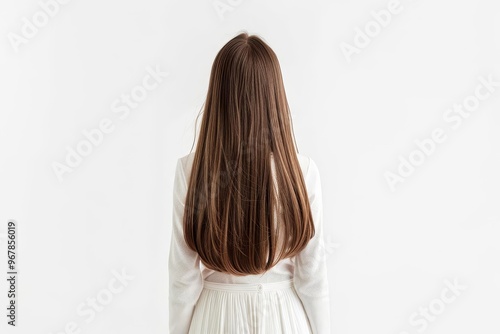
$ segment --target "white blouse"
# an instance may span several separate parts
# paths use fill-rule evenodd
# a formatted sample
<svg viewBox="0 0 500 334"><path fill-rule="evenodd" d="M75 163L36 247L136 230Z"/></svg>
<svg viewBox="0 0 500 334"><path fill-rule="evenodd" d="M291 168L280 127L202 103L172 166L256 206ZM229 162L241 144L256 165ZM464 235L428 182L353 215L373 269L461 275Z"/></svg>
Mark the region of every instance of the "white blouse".
<svg viewBox="0 0 500 334"><path fill-rule="evenodd" d="M226 283L264 283L282 281L293 278L296 291L302 302L312 328L313 334L330 334L330 308L326 258L323 235L323 210L321 184L319 171L314 161L310 158L297 153L298 158L305 180L315 227L315 235L308 243L305 249L293 258L283 259L266 273L259 275L235 276L219 272L206 268L201 262L198 254L187 247L183 234L182 219L190 172L194 156L193 152L182 157L177 160L174 182L173 195L173 213L171 241L168 261L169 279L169 324L170 334L184 334L188 332L194 308L203 288L203 280Z"/></svg>

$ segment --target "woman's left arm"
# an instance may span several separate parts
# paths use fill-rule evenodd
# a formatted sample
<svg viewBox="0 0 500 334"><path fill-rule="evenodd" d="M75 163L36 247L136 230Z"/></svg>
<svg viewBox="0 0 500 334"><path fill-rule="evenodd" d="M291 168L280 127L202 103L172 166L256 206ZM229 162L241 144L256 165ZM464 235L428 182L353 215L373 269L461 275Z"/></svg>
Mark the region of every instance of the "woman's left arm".
<svg viewBox="0 0 500 334"><path fill-rule="evenodd" d="M200 268L200 259L198 253L190 249L184 241L183 226L183 218L187 185L182 162L182 157L177 162L175 173L173 192L173 201L172 232L168 263L169 279L169 328L170 334L184 334L188 333L195 305L203 288L203 279Z"/></svg>

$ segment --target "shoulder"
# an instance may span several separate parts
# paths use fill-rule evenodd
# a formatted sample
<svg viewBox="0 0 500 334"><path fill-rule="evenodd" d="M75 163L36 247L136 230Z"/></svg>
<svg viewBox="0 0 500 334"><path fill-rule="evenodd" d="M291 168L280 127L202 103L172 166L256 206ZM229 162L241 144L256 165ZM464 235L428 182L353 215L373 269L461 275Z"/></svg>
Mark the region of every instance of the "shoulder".
<svg viewBox="0 0 500 334"><path fill-rule="evenodd" d="M176 165L176 174L179 175L183 175L181 176L185 179L186 183L189 177L193 161L195 153L196 152L191 152L189 153L184 155L177 158Z"/></svg>
<svg viewBox="0 0 500 334"><path fill-rule="evenodd" d="M184 168L189 166L192 162L194 158L195 152L191 152L183 156L179 157L177 163L182 165Z"/></svg>
<svg viewBox="0 0 500 334"><path fill-rule="evenodd" d="M318 168L315 162L312 158L298 154L299 160L301 164L303 172L304 181L307 189L309 198L311 202L314 201L318 193L321 193L321 182L320 173Z"/></svg>
<svg viewBox="0 0 500 334"><path fill-rule="evenodd" d="M297 157L300 165L303 172L304 177L305 177L313 176L319 174L319 172L317 166L315 162L311 157L298 153L297 152Z"/></svg>

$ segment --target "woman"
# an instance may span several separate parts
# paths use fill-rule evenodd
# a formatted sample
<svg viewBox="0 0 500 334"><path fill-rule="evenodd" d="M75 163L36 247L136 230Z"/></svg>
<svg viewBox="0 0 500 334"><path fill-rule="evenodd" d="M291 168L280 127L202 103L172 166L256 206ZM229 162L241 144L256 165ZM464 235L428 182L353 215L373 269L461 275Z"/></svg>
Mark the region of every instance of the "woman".
<svg viewBox="0 0 500 334"><path fill-rule="evenodd" d="M172 236L169 257L169 306L170 334L203 333L259 333L264 334L297 333L330 334L330 318L329 293L323 240L322 197L319 171L314 161L296 151L291 118L278 59L272 49L261 38L244 32L231 39L218 53L213 64L198 142L195 151L178 159L175 171Z"/></svg>

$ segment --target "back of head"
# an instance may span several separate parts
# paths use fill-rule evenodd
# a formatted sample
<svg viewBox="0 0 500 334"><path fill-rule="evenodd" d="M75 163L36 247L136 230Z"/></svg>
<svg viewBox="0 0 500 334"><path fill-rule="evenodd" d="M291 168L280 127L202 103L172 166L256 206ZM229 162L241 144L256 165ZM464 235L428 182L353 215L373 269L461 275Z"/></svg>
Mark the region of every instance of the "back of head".
<svg viewBox="0 0 500 334"><path fill-rule="evenodd" d="M270 269L283 258L293 257L304 248L315 232L304 179L297 156L292 123L278 58L271 48L260 37L243 32L227 42L217 54L213 63L201 125L189 181L183 220L185 240L189 247L198 253L202 261L207 268L236 275L260 274Z"/></svg>

